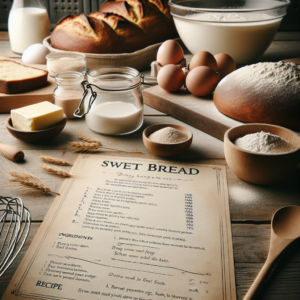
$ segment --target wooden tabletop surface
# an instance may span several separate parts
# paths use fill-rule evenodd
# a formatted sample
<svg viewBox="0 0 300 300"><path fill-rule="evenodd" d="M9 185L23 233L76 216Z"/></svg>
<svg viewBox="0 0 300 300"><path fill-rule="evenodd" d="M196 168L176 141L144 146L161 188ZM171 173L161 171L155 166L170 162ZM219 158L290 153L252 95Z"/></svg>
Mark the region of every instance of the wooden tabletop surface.
<svg viewBox="0 0 300 300"><path fill-rule="evenodd" d="M62 179L46 173L38 167L40 163L38 156L44 154L62 158L73 163L78 155L69 148L69 141L78 141L77 134L81 133L98 138L104 146L123 150L134 151L139 150L144 154L127 154L110 151L102 151L98 153L122 156L134 156L151 159L161 159L145 150L142 140L142 132L149 125L159 123L169 123L182 125L190 128L194 135L193 143L188 152L176 158L177 161L184 161L224 165L226 166L230 204L237 295L238 299L242 299L258 273L267 257L270 237L270 222L272 215L278 208L288 205L300 205L300 168L287 180L280 184L272 186L259 186L247 183L236 177L227 166L224 157L223 142L152 108L145 106L144 123L141 129L131 135L119 137L101 136L89 130L84 120L69 120L63 132L56 137L41 144L28 144L16 139L8 133L4 123L9 114L0 114L0 142L17 146L24 151L26 160L21 167L37 175L53 190L58 191L62 183ZM0 299L30 244L54 199L54 195L42 195L36 192L17 190L6 188L4 178L0 171L0 196L17 196L22 198L32 215L32 224L29 236L24 247L21 252L13 263L0 279ZM260 298L262 300L293 300L300 300L300 247L278 270L265 288ZM257 61L276 61L300 56L300 32L278 32L268 51ZM11 51L6 33L0 32L0 56L19 57Z"/></svg>

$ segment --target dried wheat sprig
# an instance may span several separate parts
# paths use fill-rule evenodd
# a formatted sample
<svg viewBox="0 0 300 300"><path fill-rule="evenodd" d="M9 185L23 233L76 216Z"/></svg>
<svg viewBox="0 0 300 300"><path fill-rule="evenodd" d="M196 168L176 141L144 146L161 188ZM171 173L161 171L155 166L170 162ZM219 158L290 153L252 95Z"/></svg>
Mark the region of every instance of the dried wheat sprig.
<svg viewBox="0 0 300 300"><path fill-rule="evenodd" d="M95 150L100 148L103 149L111 150L120 152L129 153L136 153L140 154L143 152L137 151L128 151L116 149L112 148L104 147L96 143L80 142L69 142L70 146L77 149L78 151L82 151L82 152L90 150Z"/></svg>
<svg viewBox="0 0 300 300"><path fill-rule="evenodd" d="M44 155L40 155L39 158L41 158L44 162L52 164L62 165L67 166L72 166L72 164L63 160L49 156Z"/></svg>
<svg viewBox="0 0 300 300"><path fill-rule="evenodd" d="M48 172L59 176L66 177L72 177L72 175L66 172L60 168L56 167L49 166L45 165L40 165L40 169L41 168Z"/></svg>
<svg viewBox="0 0 300 300"><path fill-rule="evenodd" d="M100 141L92 137L81 134L77 134L78 138L86 142L91 143L97 143L97 144L101 145Z"/></svg>
<svg viewBox="0 0 300 300"><path fill-rule="evenodd" d="M8 171L12 178L9 179L9 182L12 182L19 183L22 187L31 188L38 190L44 193L53 193L57 195L61 195L58 193L53 191L48 187L36 176L22 169L20 170L22 171Z"/></svg>
<svg viewBox="0 0 300 300"><path fill-rule="evenodd" d="M122 150L111 148L100 146L99 148L110 150L116 151L119 152L129 153L136 154L142 154L142 152L140 151L128 151Z"/></svg>
<svg viewBox="0 0 300 300"><path fill-rule="evenodd" d="M76 148L78 151L82 151L82 152L90 150L94 150L99 148L99 144L97 143L80 142L69 142L69 143L72 148Z"/></svg>

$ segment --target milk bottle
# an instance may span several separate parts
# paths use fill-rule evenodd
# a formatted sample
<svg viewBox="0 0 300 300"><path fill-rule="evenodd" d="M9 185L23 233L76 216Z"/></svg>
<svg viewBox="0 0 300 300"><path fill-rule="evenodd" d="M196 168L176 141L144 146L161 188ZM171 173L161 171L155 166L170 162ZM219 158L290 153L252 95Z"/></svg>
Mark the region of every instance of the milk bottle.
<svg viewBox="0 0 300 300"><path fill-rule="evenodd" d="M12 51L17 53L22 54L27 47L33 44L38 43L42 43L44 38L50 35L50 22L47 11L43 5L42 1L38 0L14 0L9 16L8 25L9 37Z"/></svg>

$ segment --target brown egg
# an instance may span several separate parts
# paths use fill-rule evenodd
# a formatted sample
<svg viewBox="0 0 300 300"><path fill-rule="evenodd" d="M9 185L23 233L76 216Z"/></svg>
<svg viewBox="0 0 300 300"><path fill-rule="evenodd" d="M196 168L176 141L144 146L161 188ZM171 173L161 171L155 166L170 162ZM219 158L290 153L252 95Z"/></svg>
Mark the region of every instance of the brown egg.
<svg viewBox="0 0 300 300"><path fill-rule="evenodd" d="M205 96L211 94L214 90L218 83L218 79L219 79L218 75L215 71L210 68L206 66L200 66L195 68L189 72L186 78L186 86L187 88L193 95L198 96Z"/></svg>
<svg viewBox="0 0 300 300"><path fill-rule="evenodd" d="M214 70L215 71L217 71L217 63L213 55L210 53L206 51L202 51L197 53L192 57L192 58L189 65L189 70L191 70L199 66L206 66Z"/></svg>
<svg viewBox="0 0 300 300"><path fill-rule="evenodd" d="M236 64L232 57L227 54L223 53L220 53L214 56L216 60L218 68L218 72L220 73L221 80L223 78L232 72L236 70Z"/></svg>
<svg viewBox="0 0 300 300"><path fill-rule="evenodd" d="M157 54L157 62L162 66L164 66L170 64L176 64L180 62L184 57L184 53L182 48L181 47L176 41L172 40L166 40L159 48Z"/></svg>
<svg viewBox="0 0 300 300"><path fill-rule="evenodd" d="M178 90L183 86L185 79L185 75L182 69L178 66L171 64L170 64L161 68L158 73L157 77L157 81L160 87L165 90L169 92L173 92Z"/></svg>

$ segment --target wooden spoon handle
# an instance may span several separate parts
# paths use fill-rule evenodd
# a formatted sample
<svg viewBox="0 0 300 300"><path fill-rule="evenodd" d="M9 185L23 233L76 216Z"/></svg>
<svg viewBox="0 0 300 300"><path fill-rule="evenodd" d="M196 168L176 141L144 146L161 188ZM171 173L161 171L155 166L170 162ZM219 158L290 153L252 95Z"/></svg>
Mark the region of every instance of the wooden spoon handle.
<svg viewBox="0 0 300 300"><path fill-rule="evenodd" d="M22 151L18 148L14 146L1 143L0 144L0 153L7 158L15 162L24 160L24 152Z"/></svg>
<svg viewBox="0 0 300 300"><path fill-rule="evenodd" d="M274 261L270 260L267 259L265 263L248 291L243 300L255 300L260 291L262 286L264 285L267 280L268 276L270 273L271 266L273 262Z"/></svg>
<svg viewBox="0 0 300 300"><path fill-rule="evenodd" d="M300 57L297 58L287 59L282 60L285 62L294 62L296 64L300 64Z"/></svg>

